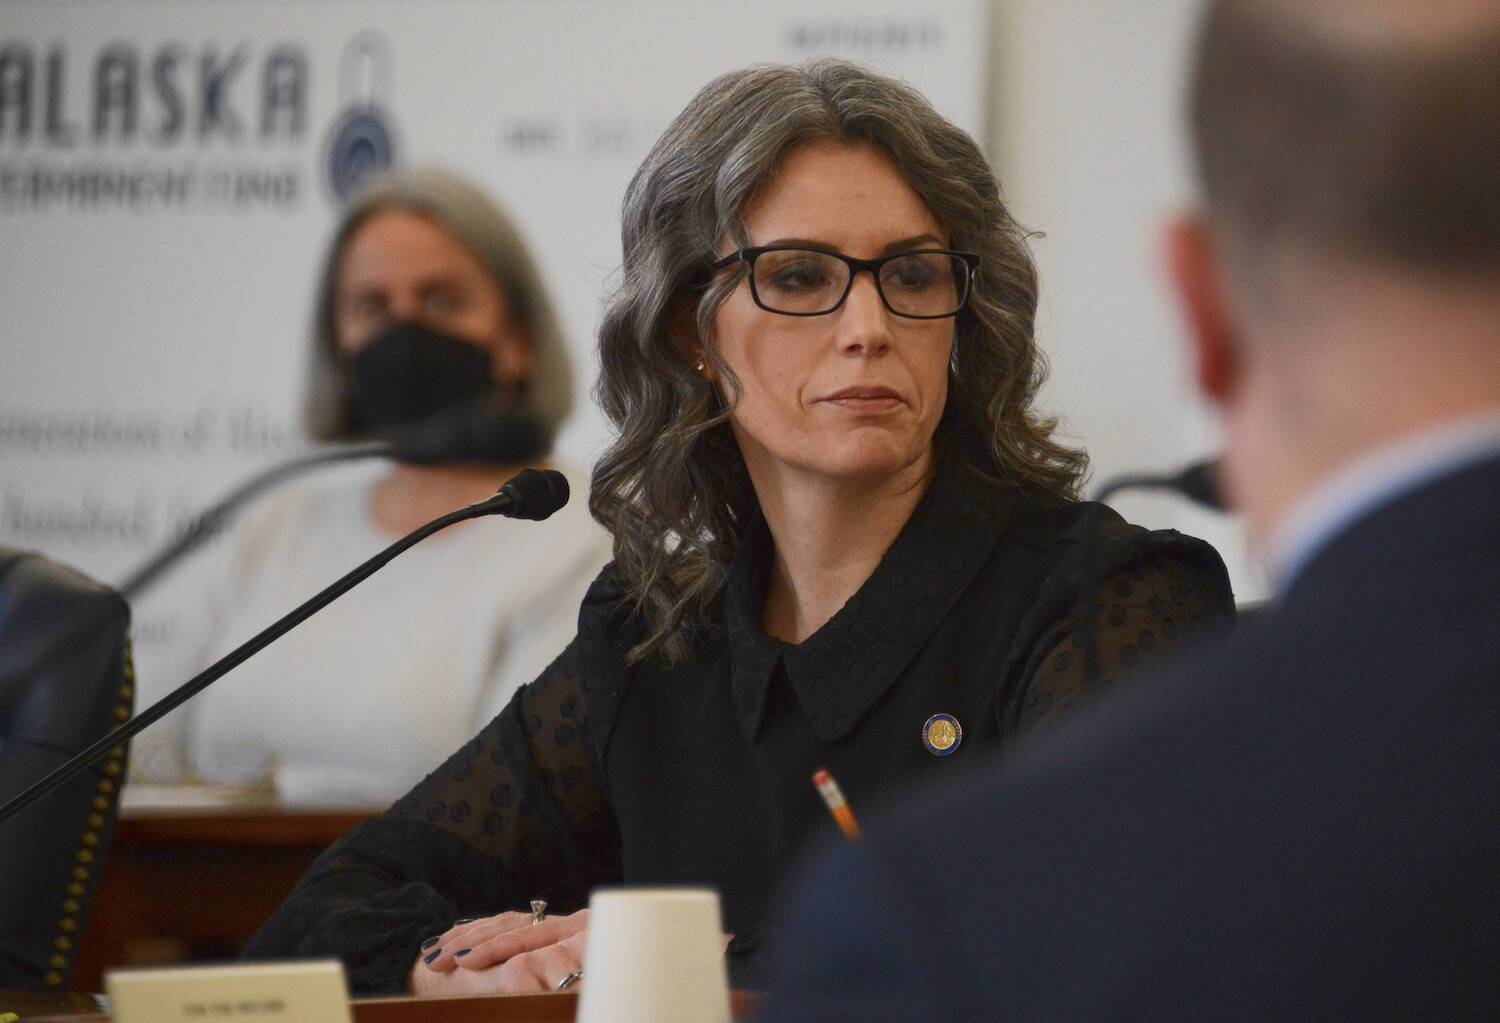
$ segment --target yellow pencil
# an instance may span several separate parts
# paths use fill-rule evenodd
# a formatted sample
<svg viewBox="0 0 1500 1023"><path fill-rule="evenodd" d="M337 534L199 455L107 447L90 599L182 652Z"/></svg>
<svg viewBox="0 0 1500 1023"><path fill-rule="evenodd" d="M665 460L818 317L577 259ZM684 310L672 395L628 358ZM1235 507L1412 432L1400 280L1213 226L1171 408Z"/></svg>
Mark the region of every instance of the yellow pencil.
<svg viewBox="0 0 1500 1023"><path fill-rule="evenodd" d="M827 769L821 768L813 773L812 778L818 792L841 830L850 841L860 840L860 831L857 822L838 785L831 774Z"/></svg>

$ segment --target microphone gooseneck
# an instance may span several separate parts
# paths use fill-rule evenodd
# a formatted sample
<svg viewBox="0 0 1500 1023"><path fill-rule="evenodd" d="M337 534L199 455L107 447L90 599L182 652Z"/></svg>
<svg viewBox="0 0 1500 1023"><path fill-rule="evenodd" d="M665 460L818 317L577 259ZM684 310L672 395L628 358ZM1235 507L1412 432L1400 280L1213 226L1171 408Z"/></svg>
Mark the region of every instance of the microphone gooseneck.
<svg viewBox="0 0 1500 1023"><path fill-rule="evenodd" d="M314 451L261 470L198 515L190 527L131 572L116 588L128 601L138 598L169 568L220 533L240 509L263 494L289 480L326 465L378 457L418 465L464 462L514 465L539 458L546 450L546 435L539 421L530 413L493 411L484 406L461 405L419 422L390 430L373 440Z"/></svg>
<svg viewBox="0 0 1500 1023"><path fill-rule="evenodd" d="M565 505L570 492L565 477L554 470L526 469L511 479L492 497L448 513L407 534L278 620L138 715L107 734L0 807L0 824L4 823L167 714L378 571L397 556L442 529L462 521L492 515L537 520L546 518Z"/></svg>
<svg viewBox="0 0 1500 1023"><path fill-rule="evenodd" d="M396 453L389 444L377 442L345 446L311 453L275 465L252 476L200 514L184 532L129 574L116 588L128 601L138 598L171 566L222 531L234 513L256 497L290 479L329 464L379 457L393 457Z"/></svg>
<svg viewBox="0 0 1500 1023"><path fill-rule="evenodd" d="M1097 489L1091 500L1104 503L1120 491L1131 489L1159 489L1174 492L1205 508L1221 512L1229 510L1217 483L1218 458L1212 458L1192 463L1177 473L1163 474L1130 474L1112 478Z"/></svg>

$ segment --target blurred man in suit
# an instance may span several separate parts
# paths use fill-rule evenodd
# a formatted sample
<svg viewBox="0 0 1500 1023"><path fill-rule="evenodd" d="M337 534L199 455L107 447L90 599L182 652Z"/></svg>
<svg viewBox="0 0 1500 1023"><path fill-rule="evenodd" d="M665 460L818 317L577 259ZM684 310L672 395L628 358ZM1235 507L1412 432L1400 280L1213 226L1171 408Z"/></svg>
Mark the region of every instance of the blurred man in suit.
<svg viewBox="0 0 1500 1023"><path fill-rule="evenodd" d="M1191 123L1204 200L1201 213L1171 225L1167 257L1190 330L1200 387L1221 411L1227 441L1222 484L1248 519L1281 584L1271 609L1213 647L1186 657L961 790L930 795L812 868L788 904L773 1019L1465 1018L1500 1013L1500 4L1493 0L1221 0L1210 4L1198 46Z"/></svg>

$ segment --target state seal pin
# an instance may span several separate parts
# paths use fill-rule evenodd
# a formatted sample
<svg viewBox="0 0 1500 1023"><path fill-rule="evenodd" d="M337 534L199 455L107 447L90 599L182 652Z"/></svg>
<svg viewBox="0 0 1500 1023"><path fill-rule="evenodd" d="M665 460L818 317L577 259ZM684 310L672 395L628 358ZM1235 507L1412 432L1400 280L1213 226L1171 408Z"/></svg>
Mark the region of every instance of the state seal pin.
<svg viewBox="0 0 1500 1023"><path fill-rule="evenodd" d="M953 753L962 742L962 727L956 718L949 714L939 713L931 716L924 724L922 730L922 741L927 750L935 756L944 757Z"/></svg>

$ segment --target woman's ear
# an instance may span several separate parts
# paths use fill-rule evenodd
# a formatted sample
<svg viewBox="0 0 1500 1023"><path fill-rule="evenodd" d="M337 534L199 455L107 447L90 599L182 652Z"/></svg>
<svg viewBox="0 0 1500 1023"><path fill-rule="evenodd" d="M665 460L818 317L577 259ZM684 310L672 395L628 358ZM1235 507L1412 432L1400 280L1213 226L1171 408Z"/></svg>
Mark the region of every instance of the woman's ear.
<svg viewBox="0 0 1500 1023"><path fill-rule="evenodd" d="M696 311L690 303L684 303L677 308L670 321L671 336L679 356L696 373L712 384L717 381L716 374L702 343L696 320Z"/></svg>

